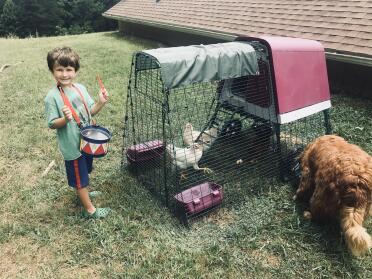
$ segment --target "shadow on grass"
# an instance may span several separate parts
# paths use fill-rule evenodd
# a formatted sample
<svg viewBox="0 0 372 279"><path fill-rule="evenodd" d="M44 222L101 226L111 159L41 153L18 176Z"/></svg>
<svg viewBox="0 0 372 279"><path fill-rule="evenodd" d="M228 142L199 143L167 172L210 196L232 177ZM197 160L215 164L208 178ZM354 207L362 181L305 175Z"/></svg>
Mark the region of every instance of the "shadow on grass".
<svg viewBox="0 0 372 279"><path fill-rule="evenodd" d="M153 40L151 40L139 37L132 35L127 35L119 31L114 31L112 32L105 32L103 35L103 37L113 38L126 43L130 42L136 45L145 45L150 46L157 47L161 44L160 43Z"/></svg>

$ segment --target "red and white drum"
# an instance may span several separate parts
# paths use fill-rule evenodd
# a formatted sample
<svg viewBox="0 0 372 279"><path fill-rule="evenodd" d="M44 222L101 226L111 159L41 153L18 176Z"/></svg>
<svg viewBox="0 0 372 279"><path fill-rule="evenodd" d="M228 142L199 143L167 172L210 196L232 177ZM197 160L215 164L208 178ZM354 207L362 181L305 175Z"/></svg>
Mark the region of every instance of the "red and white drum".
<svg viewBox="0 0 372 279"><path fill-rule="evenodd" d="M81 139L80 148L81 152L94 157L102 157L106 155L108 151L109 146L109 142L112 136L110 132L106 129L100 126L95 125L91 125L81 129Z"/></svg>

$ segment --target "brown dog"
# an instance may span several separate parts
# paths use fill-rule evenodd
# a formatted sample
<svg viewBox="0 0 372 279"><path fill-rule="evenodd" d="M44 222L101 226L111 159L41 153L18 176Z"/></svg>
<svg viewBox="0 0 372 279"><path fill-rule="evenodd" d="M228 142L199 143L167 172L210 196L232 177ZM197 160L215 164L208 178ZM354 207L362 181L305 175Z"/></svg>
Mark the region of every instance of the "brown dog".
<svg viewBox="0 0 372 279"><path fill-rule="evenodd" d="M347 246L353 255L358 256L365 254L372 248L372 240L370 236L362 225L365 218L372 214L371 206L372 180L372 157L365 152L358 146L346 142L343 138L332 135L326 135L318 138L312 143L307 146L300 158L302 171L300 184L294 199L310 202L310 212L304 211L304 217L318 221L324 221L334 219L339 220L342 232L343 232Z"/></svg>

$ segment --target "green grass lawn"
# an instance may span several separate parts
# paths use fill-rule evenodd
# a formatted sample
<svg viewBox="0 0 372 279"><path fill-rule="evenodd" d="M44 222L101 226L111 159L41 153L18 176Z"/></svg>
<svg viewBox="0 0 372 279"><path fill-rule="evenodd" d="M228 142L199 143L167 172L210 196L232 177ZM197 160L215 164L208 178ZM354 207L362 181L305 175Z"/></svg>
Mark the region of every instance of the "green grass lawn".
<svg viewBox="0 0 372 279"><path fill-rule="evenodd" d="M0 278L372 278L372 255L357 259L350 257L336 224L322 226L307 222L302 217L303 205L295 204L291 199L295 189L289 184L272 185L261 190L259 186L249 191L236 206L223 207L193 223L189 229L181 226L178 220L128 174L120 170L123 122L127 82L130 70L132 53L137 50L157 47L155 43L122 37L116 33L97 33L84 35L48 38L14 39L0 39L0 67L5 64L11 65L0 74ZM95 161L95 169L91 178L91 187L105 194L94 202L99 206L110 206L114 211L106 220L86 220L81 218L74 191L67 186L63 161L57 147L55 131L47 128L44 113L43 99L47 92L55 83L47 69L46 55L49 50L60 45L69 45L81 55L81 68L77 81L85 84L96 100L99 88L95 80L96 73L100 75L111 95L111 101L97 117L98 123L112 131L113 139L110 152L106 157ZM335 95L333 99L332 120L334 132L359 145L372 155L372 101L357 99ZM53 159L57 165L43 178L42 173ZM371 218L365 225L372 234L372 223Z"/></svg>

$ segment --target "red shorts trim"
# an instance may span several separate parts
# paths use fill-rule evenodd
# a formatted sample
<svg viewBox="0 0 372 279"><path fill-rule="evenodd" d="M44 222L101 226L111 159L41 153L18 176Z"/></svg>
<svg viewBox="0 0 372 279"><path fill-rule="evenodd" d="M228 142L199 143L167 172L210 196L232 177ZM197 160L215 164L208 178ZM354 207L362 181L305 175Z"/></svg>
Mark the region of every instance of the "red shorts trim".
<svg viewBox="0 0 372 279"><path fill-rule="evenodd" d="M79 159L71 160L67 160L65 161L66 171L68 182L68 183L71 187L75 187L79 189L83 188L89 185L89 175L92 170L93 164L93 156L83 155L78 158Z"/></svg>

